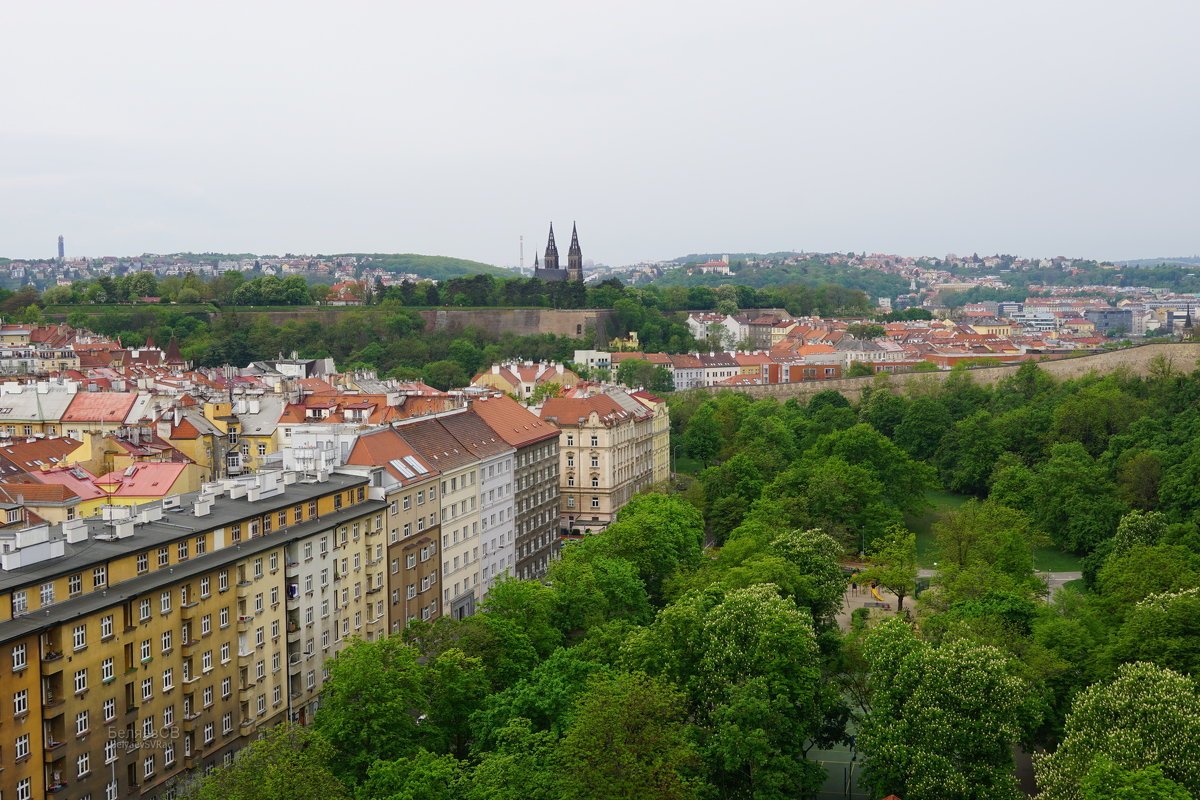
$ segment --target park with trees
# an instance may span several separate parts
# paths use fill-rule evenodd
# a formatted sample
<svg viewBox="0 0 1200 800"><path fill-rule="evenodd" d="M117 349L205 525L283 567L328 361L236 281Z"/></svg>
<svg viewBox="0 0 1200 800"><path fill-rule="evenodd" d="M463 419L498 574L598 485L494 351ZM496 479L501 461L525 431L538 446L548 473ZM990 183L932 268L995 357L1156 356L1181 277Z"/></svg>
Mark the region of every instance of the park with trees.
<svg viewBox="0 0 1200 800"><path fill-rule="evenodd" d="M692 482L638 494L604 533L568 543L544 581L501 581L472 618L411 624L401 636L352 643L337 657L313 728L273 733L234 762L187 789L195 797L266 798L267 787L289 786L290 797L405 798L666 798L779 800L816 797L827 778L826 753L853 745L867 792L916 800L1019 798L1014 753L1032 753L1033 771L1046 800L1179 799L1200 792L1200 635L1200 531L1197 527L1200 375L1160 362L1145 379L1118 373L1058 383L1032 363L990 388L973 383L968 373L902 394L881 378L855 405L833 391L783 403L732 393L672 396L673 434L700 469ZM843 611L850 580L875 583L903 601L903 608ZM1084 577L1050 595L1037 569L1048 555L1079 562ZM936 494L950 489L959 501L940 510L929 530L915 530ZM299 765L281 741L313 753Z"/></svg>

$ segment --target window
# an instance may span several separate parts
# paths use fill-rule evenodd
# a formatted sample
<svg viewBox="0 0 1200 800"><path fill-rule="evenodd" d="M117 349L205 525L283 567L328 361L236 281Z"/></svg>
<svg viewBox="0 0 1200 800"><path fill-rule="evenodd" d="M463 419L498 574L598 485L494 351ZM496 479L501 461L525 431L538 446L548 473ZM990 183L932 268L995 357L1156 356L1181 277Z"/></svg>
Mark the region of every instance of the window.
<svg viewBox="0 0 1200 800"><path fill-rule="evenodd" d="M141 692L142 700L145 701L152 699L153 695L153 680L149 678L141 680Z"/></svg>
<svg viewBox="0 0 1200 800"><path fill-rule="evenodd" d="M73 644L74 650L79 651L87 647L86 636L86 626L84 625L74 626L73 633Z"/></svg>
<svg viewBox="0 0 1200 800"><path fill-rule="evenodd" d="M223 699L228 699L231 695L232 692L231 687L231 678L226 677L222 680L221 689Z"/></svg>
<svg viewBox="0 0 1200 800"><path fill-rule="evenodd" d="M215 738L215 726L212 722L205 724L203 731L204 743L207 744L211 743Z"/></svg>
<svg viewBox="0 0 1200 800"><path fill-rule="evenodd" d="M74 688L76 695L87 691L88 686L87 673L86 669L75 671L74 676Z"/></svg>
<svg viewBox="0 0 1200 800"><path fill-rule="evenodd" d="M203 707L206 708L210 707L214 701L214 694L213 687L209 686L204 689L202 693L202 697Z"/></svg>
<svg viewBox="0 0 1200 800"><path fill-rule="evenodd" d="M177 546L177 556L178 560L185 560L189 558L189 543L186 541L180 541Z"/></svg>
<svg viewBox="0 0 1200 800"><path fill-rule="evenodd" d="M225 607L219 610L219 624L222 629L229 626L229 608Z"/></svg>
<svg viewBox="0 0 1200 800"><path fill-rule="evenodd" d="M143 762L143 778L150 778L154 773L155 758L153 754L145 758Z"/></svg>
<svg viewBox="0 0 1200 800"><path fill-rule="evenodd" d="M12 592L12 613L15 615L28 612L28 604L27 595L25 590Z"/></svg>
<svg viewBox="0 0 1200 800"><path fill-rule="evenodd" d="M242 531L240 524L236 524L231 526L231 541L235 543L241 541L241 537Z"/></svg>
<svg viewBox="0 0 1200 800"><path fill-rule="evenodd" d="M164 692L172 690L174 686L173 681L173 668L164 669L162 676L162 687Z"/></svg>
<svg viewBox="0 0 1200 800"><path fill-rule="evenodd" d="M211 633L211 614L206 614L201 617L201 635L207 635Z"/></svg>
<svg viewBox="0 0 1200 800"><path fill-rule="evenodd" d="M208 576L200 578L200 594L201 598L208 598L211 594L211 580Z"/></svg>
<svg viewBox="0 0 1200 800"><path fill-rule="evenodd" d="M198 536L194 542L196 555L203 555L206 551L206 540L204 536Z"/></svg>
<svg viewBox="0 0 1200 800"><path fill-rule="evenodd" d="M141 660L144 662L148 661L152 658L151 645L151 641L148 639L142 641L140 646Z"/></svg>
<svg viewBox="0 0 1200 800"><path fill-rule="evenodd" d="M266 710L266 699L265 695L259 695L256 704L258 716L264 714Z"/></svg>
<svg viewBox="0 0 1200 800"><path fill-rule="evenodd" d="M137 572L142 573L148 571L148 553L143 552L138 554L136 558L136 562Z"/></svg>
<svg viewBox="0 0 1200 800"><path fill-rule="evenodd" d="M48 582L41 585L40 594L41 606L45 607L53 604L55 600L55 586L53 582Z"/></svg>
<svg viewBox="0 0 1200 800"><path fill-rule="evenodd" d="M116 702L115 698L109 698L103 701L102 708L103 717L106 722L114 719L116 715Z"/></svg>
<svg viewBox="0 0 1200 800"><path fill-rule="evenodd" d="M77 756L77 777L83 777L90 773L90 757L88 753L84 753Z"/></svg>
<svg viewBox="0 0 1200 800"><path fill-rule="evenodd" d="M222 730L225 735L232 731L233 727L232 713L230 712L222 716Z"/></svg>
<svg viewBox="0 0 1200 800"><path fill-rule="evenodd" d="M221 643L220 652L220 656L222 663L228 663L230 659L230 642Z"/></svg>
<svg viewBox="0 0 1200 800"><path fill-rule="evenodd" d="M270 602L273 607L279 603L279 587L272 587L270 591Z"/></svg>
<svg viewBox="0 0 1200 800"><path fill-rule="evenodd" d="M169 565L169 547L160 547L157 552L157 564L159 568Z"/></svg>
<svg viewBox="0 0 1200 800"><path fill-rule="evenodd" d="M82 593L82 574L75 574L68 577L68 590L70 595L74 596Z"/></svg>
<svg viewBox="0 0 1200 800"><path fill-rule="evenodd" d="M591 508L598 509L600 505L599 497L593 496L591 499Z"/></svg>
<svg viewBox="0 0 1200 800"><path fill-rule="evenodd" d="M416 560L415 555L410 553L406 557L406 568L411 569L415 567Z"/></svg>
<svg viewBox="0 0 1200 800"><path fill-rule="evenodd" d="M228 570L222 570L218 575L218 586L220 593L228 590Z"/></svg>
<svg viewBox="0 0 1200 800"><path fill-rule="evenodd" d="M92 579L94 588L102 587L107 585L107 575L105 566L101 566L93 568L93 575Z"/></svg>
<svg viewBox="0 0 1200 800"><path fill-rule="evenodd" d="M113 625L114 617L111 615L107 615L101 618L100 629L101 639L105 639L113 636Z"/></svg>
<svg viewBox="0 0 1200 800"><path fill-rule="evenodd" d="M256 678L260 680L264 679L266 674L265 661L260 659L256 664Z"/></svg>
<svg viewBox="0 0 1200 800"><path fill-rule="evenodd" d="M255 579L262 578L264 573L263 570L263 558L256 558L254 562L254 575Z"/></svg>
<svg viewBox="0 0 1200 800"><path fill-rule="evenodd" d="M172 743L167 743L164 747L164 767L171 767L175 762L175 745Z"/></svg>
<svg viewBox="0 0 1200 800"><path fill-rule="evenodd" d="M14 715L18 716L28 712L28 690L23 689L13 694Z"/></svg>
<svg viewBox="0 0 1200 800"><path fill-rule="evenodd" d="M107 682L115 677L115 668L114 659L110 657L103 660L101 666L101 673L102 681Z"/></svg>
<svg viewBox="0 0 1200 800"><path fill-rule="evenodd" d="M592 434L590 438L591 447L597 447L599 443L598 442L598 437L596 434Z"/></svg>
<svg viewBox="0 0 1200 800"><path fill-rule="evenodd" d="M141 600L140 599L139 608L140 621L145 622L151 618L151 602L149 598L145 598Z"/></svg>
<svg viewBox="0 0 1200 800"><path fill-rule="evenodd" d="M160 613L167 614L171 612L171 592L167 591L168 592L162 592L160 596Z"/></svg>
<svg viewBox="0 0 1200 800"><path fill-rule="evenodd" d="M16 738L15 743L15 750L14 755L16 759L26 758L30 755L29 740L30 738L28 734L24 734Z"/></svg>
<svg viewBox="0 0 1200 800"><path fill-rule="evenodd" d="M172 649L173 638L171 629L161 633L161 651L165 654L171 651Z"/></svg>
<svg viewBox="0 0 1200 800"><path fill-rule="evenodd" d="M210 672L212 668L212 650L207 650L202 655L202 672Z"/></svg>

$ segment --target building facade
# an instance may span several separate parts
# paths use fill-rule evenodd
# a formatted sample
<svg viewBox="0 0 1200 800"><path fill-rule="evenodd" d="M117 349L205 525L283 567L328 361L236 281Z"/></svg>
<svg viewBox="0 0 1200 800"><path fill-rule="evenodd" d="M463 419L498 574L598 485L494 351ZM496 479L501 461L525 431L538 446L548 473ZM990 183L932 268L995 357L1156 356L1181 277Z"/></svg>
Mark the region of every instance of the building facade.
<svg viewBox="0 0 1200 800"><path fill-rule="evenodd" d="M373 635L364 601L356 605L334 580L332 562L346 560L345 582L357 580L352 552L382 528L385 503L372 498L366 478L339 474L305 482L295 475L268 473L249 480L208 484L199 492L135 508L116 507L102 517L0 532L0 715L0 789L6 797L126 798L167 796L183 771L226 763L264 728L289 718L307 719L324 676L323 664L350 635ZM330 584L320 587L318 548L326 542ZM316 634L325 597L329 599L328 641ZM312 566L304 567L307 543L314 543ZM304 593L306 575L314 577L311 594Z"/></svg>
<svg viewBox="0 0 1200 800"><path fill-rule="evenodd" d="M478 398L471 407L497 435L515 449L513 481L514 503L515 563L513 574L520 579L536 579L544 576L549 565L559 555L559 430L507 396Z"/></svg>

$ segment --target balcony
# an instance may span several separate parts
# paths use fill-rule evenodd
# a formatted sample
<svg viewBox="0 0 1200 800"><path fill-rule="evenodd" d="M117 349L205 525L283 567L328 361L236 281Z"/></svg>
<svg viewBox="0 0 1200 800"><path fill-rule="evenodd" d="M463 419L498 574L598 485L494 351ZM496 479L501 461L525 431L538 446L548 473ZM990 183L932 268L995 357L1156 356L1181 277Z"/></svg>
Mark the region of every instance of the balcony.
<svg viewBox="0 0 1200 800"><path fill-rule="evenodd" d="M247 615L240 615L237 619L237 623L238 631L243 633L247 632L254 619L254 615L249 614Z"/></svg>
<svg viewBox="0 0 1200 800"><path fill-rule="evenodd" d="M288 674L295 677L301 673L303 666L304 659L302 655L297 653L289 655L288 662Z"/></svg>

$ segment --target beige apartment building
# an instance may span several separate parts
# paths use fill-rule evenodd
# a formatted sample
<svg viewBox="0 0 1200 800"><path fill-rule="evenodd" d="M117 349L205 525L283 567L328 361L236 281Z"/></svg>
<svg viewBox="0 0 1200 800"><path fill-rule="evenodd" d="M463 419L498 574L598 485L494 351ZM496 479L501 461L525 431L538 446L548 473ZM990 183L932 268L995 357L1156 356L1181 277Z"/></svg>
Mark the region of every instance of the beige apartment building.
<svg viewBox="0 0 1200 800"><path fill-rule="evenodd" d="M397 431L429 466L441 473L434 503L440 510L441 540L441 613L461 619L474 613L480 598L478 591L480 584L480 518L478 494L478 458L463 445L450 431L454 414L463 412L452 412L432 417L423 417L396 426ZM428 500L428 490L416 489L416 496L422 504Z"/></svg>
<svg viewBox="0 0 1200 800"><path fill-rule="evenodd" d="M568 536L601 531L613 521L617 512L635 494L651 485L655 480L656 420L666 419L667 409L664 403L653 409L622 392L612 392L577 398L555 398L547 401L540 410L540 417L560 428L560 525ZM662 428L657 427L659 452L662 456Z"/></svg>
<svg viewBox="0 0 1200 800"><path fill-rule="evenodd" d="M433 467L394 428L385 428L359 436L348 457L347 470L363 469L381 488L388 506L387 520L386 569L386 605L389 631L398 634L412 620L432 621L441 614L440 592L440 507L438 500L441 472Z"/></svg>

